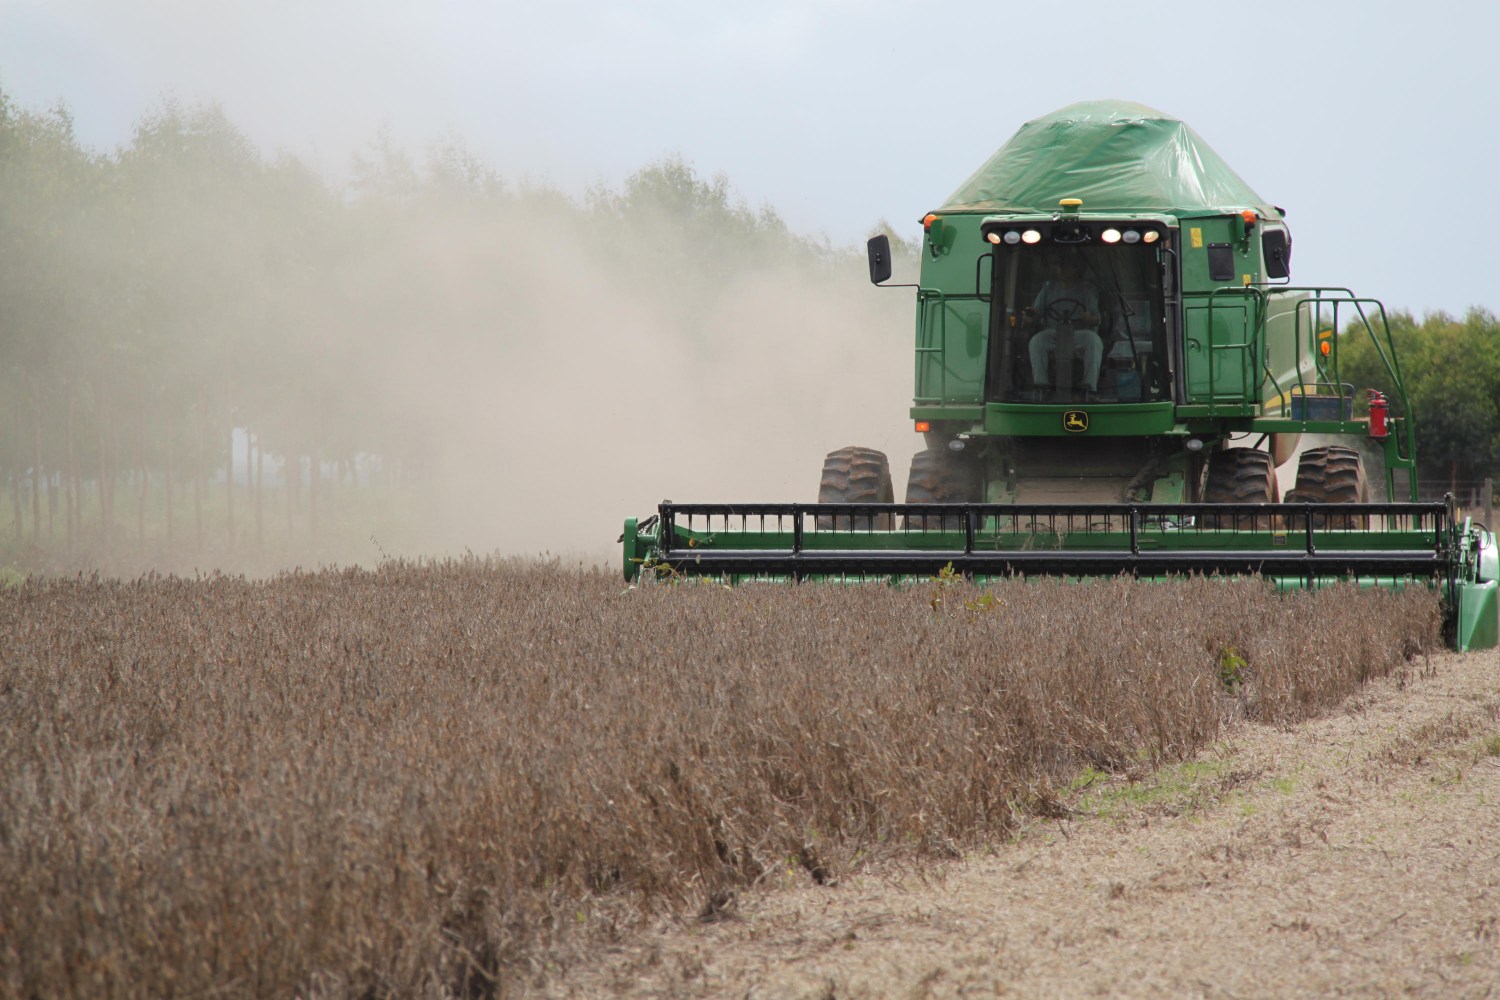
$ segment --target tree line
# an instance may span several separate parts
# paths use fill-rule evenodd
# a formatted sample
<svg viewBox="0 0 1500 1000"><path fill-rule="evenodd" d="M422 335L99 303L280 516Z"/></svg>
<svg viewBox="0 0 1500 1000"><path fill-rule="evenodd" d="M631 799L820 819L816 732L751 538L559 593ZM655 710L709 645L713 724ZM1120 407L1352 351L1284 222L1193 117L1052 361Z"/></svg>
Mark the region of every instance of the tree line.
<svg viewBox="0 0 1500 1000"><path fill-rule="evenodd" d="M572 197L543 184L510 181L454 138L414 155L382 135L354 157L347 178L334 182L290 154L264 155L218 107L165 102L139 120L128 143L109 153L82 147L67 109L28 110L0 91L0 478L9 510L0 509L0 562L24 560L49 546L83 554L154 534L202 549L259 543L269 531L316 533L333 513L340 486L371 477L416 488L454 428L452 417L411 388L410 373L423 370L439 385L479 355L500 369L525 338L579 336L566 321L569 300L618 293L646 300L664 329L689 331L705 300L721 296L747 261L771 262L812 275L858 272L858 250L794 233L772 208L751 208L736 198L726 177L703 178L678 158L650 164L621 184ZM699 336L684 331L677 348L710 350Z"/></svg>
<svg viewBox="0 0 1500 1000"><path fill-rule="evenodd" d="M88 566L120 543L162 539L192 552L225 552L371 519L364 483L419 496L440 462L465 449L461 425L473 412L443 405L447 393L476 391L475 370L497 373L496 395L559 375L551 369L641 315L662 332L619 379L645 378L663 353L708 357L719 348L704 320L789 288L863 282L862 250L794 232L773 209L743 204L724 177L704 178L678 158L649 164L615 187L598 186L575 198L544 184L510 180L454 137L414 154L382 135L353 157L347 177L333 181L293 154L264 154L218 107L166 101L139 119L127 144L105 153L81 145L67 108L27 109L0 90L0 563L39 564L44 554L71 553L52 565ZM1392 323L1418 426L1425 481L1477 481L1500 467L1500 325L1494 314L1477 308L1464 316L1393 314ZM1391 389L1361 336L1343 345L1344 377L1365 388ZM557 410L587 407L591 386L536 417L537 433L557 432ZM909 331L910 298L892 293L881 305ZM842 299L817 313L861 322ZM776 278L751 288L743 279L753 268ZM527 351L539 339L555 345L551 354ZM914 258L915 245L897 240L899 256Z"/></svg>
<svg viewBox="0 0 1500 1000"><path fill-rule="evenodd" d="M1490 310L1475 307L1460 318L1441 311L1420 318L1397 310L1387 318L1417 434L1419 477L1427 494L1450 490L1466 503L1477 485L1500 474L1500 319ZM1389 397L1392 414L1403 414L1403 404L1372 341L1361 325L1346 328L1340 345L1340 377L1357 390L1376 389Z"/></svg>

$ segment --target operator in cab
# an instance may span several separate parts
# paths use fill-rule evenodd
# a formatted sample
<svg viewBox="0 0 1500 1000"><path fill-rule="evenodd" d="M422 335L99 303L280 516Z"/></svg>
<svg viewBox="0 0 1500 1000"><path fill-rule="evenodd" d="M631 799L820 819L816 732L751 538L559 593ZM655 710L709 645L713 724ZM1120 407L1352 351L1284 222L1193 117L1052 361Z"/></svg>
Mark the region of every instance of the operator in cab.
<svg viewBox="0 0 1500 1000"><path fill-rule="evenodd" d="M1083 276L1082 263L1074 253L1068 253L1058 262L1054 277L1043 284L1032 305L1023 311L1023 325L1029 329L1040 325L1041 329L1029 339L1029 353L1034 383L1052 385L1063 393L1074 389L1073 359L1079 357L1083 359L1082 388L1090 393L1097 393L1104 344L1098 332L1100 312L1097 290ZM1049 358L1056 360L1052 378L1048 378Z"/></svg>

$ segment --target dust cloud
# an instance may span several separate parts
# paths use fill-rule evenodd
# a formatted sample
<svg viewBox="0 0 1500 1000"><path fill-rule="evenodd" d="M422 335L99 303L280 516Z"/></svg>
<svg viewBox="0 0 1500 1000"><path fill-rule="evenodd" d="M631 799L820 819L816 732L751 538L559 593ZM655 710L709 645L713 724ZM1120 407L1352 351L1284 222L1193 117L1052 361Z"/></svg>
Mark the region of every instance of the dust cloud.
<svg viewBox="0 0 1500 1000"><path fill-rule="evenodd" d="M261 573L285 567L493 553L612 563L624 518L650 515L659 501L814 501L823 455L851 443L887 450L899 484L918 440L910 425L913 299L910 291L869 285L862 248L790 231L771 206L748 207L724 177L706 179L675 157L644 166L621 183L574 195L508 178L451 137L415 157L382 135L354 157L349 179L334 184L285 153L267 159L219 109L167 102L140 120L130 146L103 156L78 146L66 113L20 110L0 92L0 251L27 265L0 273L0 318L8 362L0 375L0 565L114 572L209 570Z"/></svg>
<svg viewBox="0 0 1500 1000"><path fill-rule="evenodd" d="M908 420L912 367L910 291L871 287L860 256L800 267L776 254L748 254L714 277L655 266L663 247L657 233L627 231L614 236L602 254L585 252L592 237L581 224L535 212L507 230L485 269L468 250L484 234L432 231L423 266L442 293L412 309L448 331L467 331L459 345L414 335L377 360L390 399L419 420L438 447L430 477L430 524L411 540L423 551L543 553L603 563L618 559L616 539L625 516L646 517L662 501L814 501L824 453L857 443L888 451L899 484L919 439ZM687 246L689 256L713 249Z"/></svg>
<svg viewBox="0 0 1500 1000"><path fill-rule="evenodd" d="M644 168L622 191L592 192L588 206L553 192L519 190L494 198L431 198L375 207L375 218L400 219L344 259L307 335L327 364L350 372L327 385L338 409L400 444L405 506L364 535L330 553L316 546L309 554L341 563L463 554L549 555L592 564L615 564L623 519L651 515L660 501L813 501L825 453L854 443L886 450L899 485L919 440L908 419L913 361L911 290L871 287L861 246L840 248L787 231L768 207L754 212L727 195L727 180L701 181L678 161Z"/></svg>

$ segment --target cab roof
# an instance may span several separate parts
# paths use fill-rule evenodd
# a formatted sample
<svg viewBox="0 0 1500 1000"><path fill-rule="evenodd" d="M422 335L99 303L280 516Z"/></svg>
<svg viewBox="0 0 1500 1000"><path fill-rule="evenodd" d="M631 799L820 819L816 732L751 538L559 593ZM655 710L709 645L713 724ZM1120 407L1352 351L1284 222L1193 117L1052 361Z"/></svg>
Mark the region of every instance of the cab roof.
<svg viewBox="0 0 1500 1000"><path fill-rule="evenodd" d="M1124 101L1079 102L1028 122L945 201L938 212L1052 213L1062 198L1081 198L1085 213L1160 213L1184 218L1238 213L1250 207L1267 219L1281 219L1281 212L1262 199L1185 123L1146 106Z"/></svg>

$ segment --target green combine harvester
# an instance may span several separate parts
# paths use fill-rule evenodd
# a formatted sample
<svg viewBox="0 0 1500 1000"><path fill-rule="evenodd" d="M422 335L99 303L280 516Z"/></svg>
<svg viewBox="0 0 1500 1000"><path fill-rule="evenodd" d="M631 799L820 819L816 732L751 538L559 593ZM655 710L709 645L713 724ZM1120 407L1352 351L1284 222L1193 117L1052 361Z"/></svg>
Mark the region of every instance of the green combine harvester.
<svg viewBox="0 0 1500 1000"><path fill-rule="evenodd" d="M929 576L949 567L979 580L1019 575L1168 577L1183 574L1259 574L1283 588L1310 588L1351 579L1374 587L1442 587L1451 644L1462 650L1496 645L1499 566L1493 533L1458 516L1454 503L1418 503L1413 421L1383 306L1343 288L1300 287L1291 283L1291 237L1282 210L1260 199L1186 124L1138 104L1091 101L1030 121L924 220L916 298L915 391L911 416L926 445L912 460L903 504L896 504L889 462L879 450L850 446L827 455L817 503L662 504L654 517L624 523L624 571L741 579L895 580ZM1339 344L1346 337L1370 337L1402 405L1396 417L1379 394L1361 390L1340 377ZM889 239L878 235L868 246L871 280L879 286L893 275ZM1295 486L1281 497L1275 469L1296 459ZM1367 479L1365 455L1380 459L1380 475Z"/></svg>

